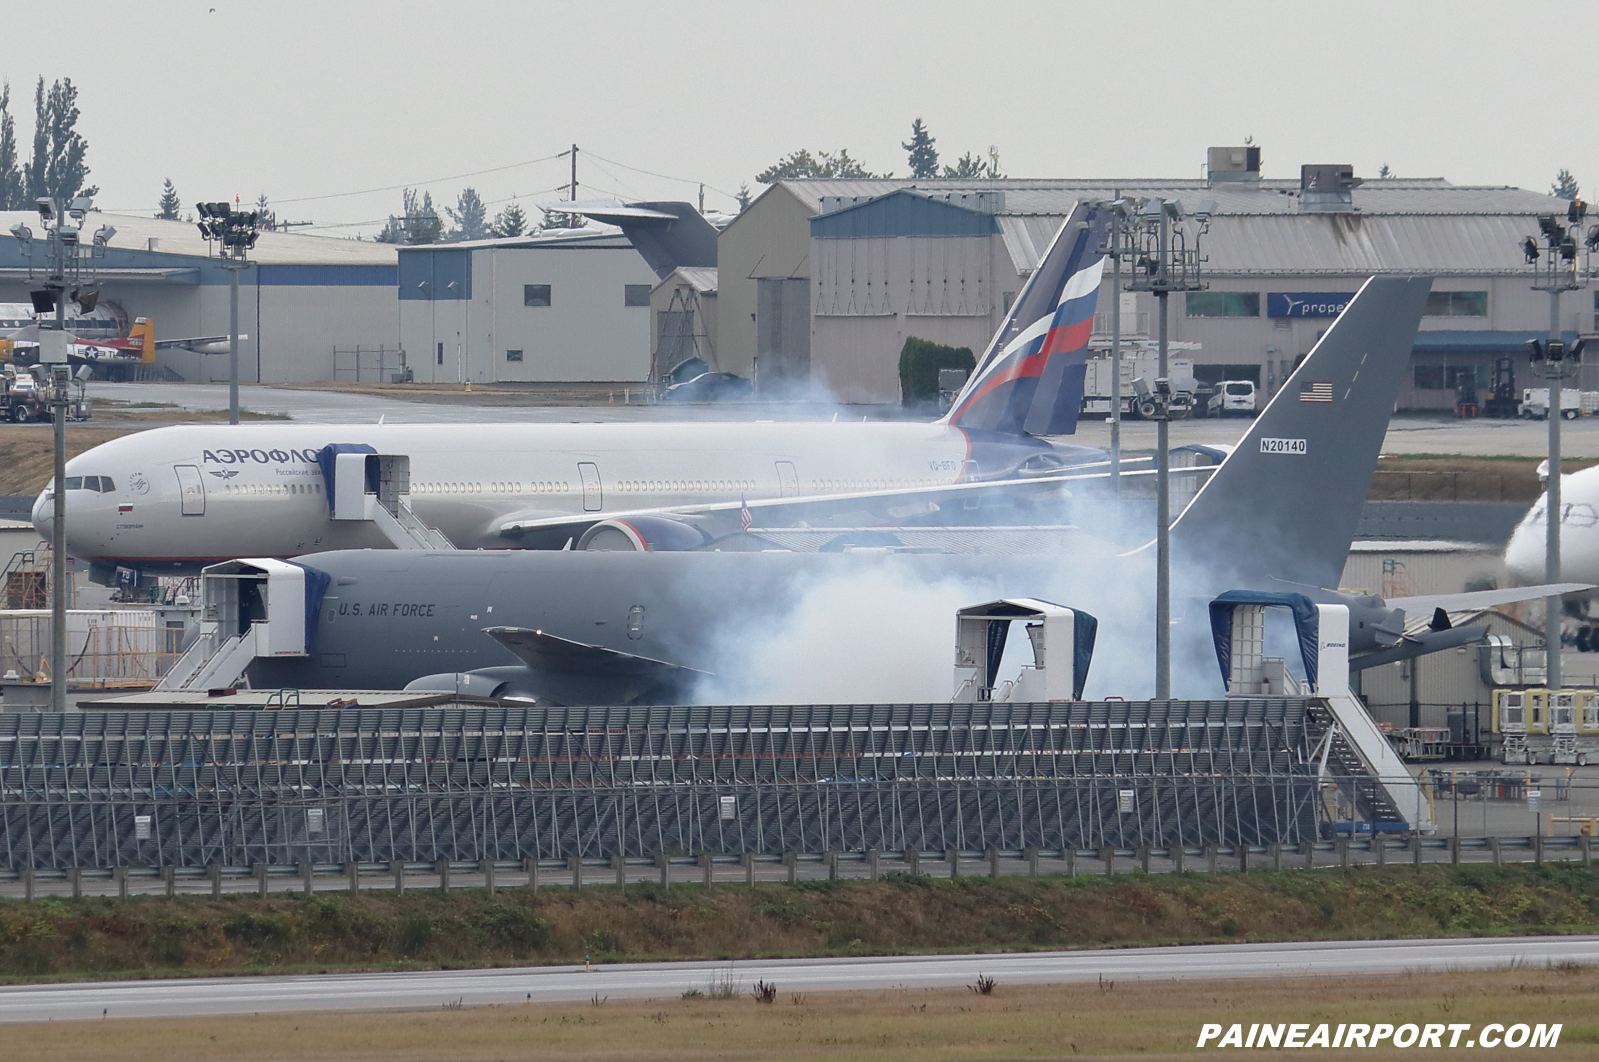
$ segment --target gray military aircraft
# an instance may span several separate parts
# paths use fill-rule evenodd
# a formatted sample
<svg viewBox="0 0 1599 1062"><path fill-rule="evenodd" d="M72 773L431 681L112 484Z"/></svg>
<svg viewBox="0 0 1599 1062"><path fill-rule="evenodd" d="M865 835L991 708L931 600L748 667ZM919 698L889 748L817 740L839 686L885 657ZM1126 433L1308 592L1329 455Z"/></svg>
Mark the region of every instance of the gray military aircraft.
<svg viewBox="0 0 1599 1062"><path fill-rule="evenodd" d="M1008 596L1042 596L1087 608L1101 617L1101 651L1120 642L1147 660L1151 548L1129 552L1086 537L1074 553L1021 557L864 553L717 552L716 544L685 552L341 551L284 560L234 561L207 569L207 635L175 668L166 686L228 685L248 665L253 685L311 688L441 688L471 695L571 704L665 703L705 697L708 688L770 665L776 643L762 637L800 609L875 611L886 625L923 589L942 586L956 604ZM1213 675L1204 603L1230 587L1294 584L1315 589L1337 585L1430 285L1426 278L1372 277L1173 525L1178 670ZM1352 649L1413 655L1459 643L1464 634L1405 636L1402 609L1452 607L1446 600L1389 603L1317 589L1318 599L1351 603ZM1112 662L1099 669L1105 685L1134 684Z"/></svg>

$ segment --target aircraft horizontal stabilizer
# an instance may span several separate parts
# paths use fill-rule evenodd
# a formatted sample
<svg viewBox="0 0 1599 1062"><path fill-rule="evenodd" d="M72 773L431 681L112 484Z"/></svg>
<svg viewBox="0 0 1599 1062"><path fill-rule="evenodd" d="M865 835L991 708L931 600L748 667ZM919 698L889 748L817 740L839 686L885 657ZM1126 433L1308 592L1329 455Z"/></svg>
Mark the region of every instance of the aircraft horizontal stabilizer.
<svg viewBox="0 0 1599 1062"><path fill-rule="evenodd" d="M1595 589L1594 584L1572 583L1560 583L1505 589L1387 599L1389 607L1404 609L1407 614L1416 614L1436 608L1456 612L1586 591Z"/></svg>
<svg viewBox="0 0 1599 1062"><path fill-rule="evenodd" d="M1481 642L1487 637L1489 629L1486 625L1456 628L1432 629L1419 635L1407 636L1396 645L1373 652L1349 658L1349 666L1352 671L1359 671L1386 664L1410 659L1440 651Z"/></svg>
<svg viewBox="0 0 1599 1062"><path fill-rule="evenodd" d="M619 678L630 677L676 681L693 676L711 674L690 667L566 639L542 631L516 627L489 627L484 630L536 671L600 678Z"/></svg>

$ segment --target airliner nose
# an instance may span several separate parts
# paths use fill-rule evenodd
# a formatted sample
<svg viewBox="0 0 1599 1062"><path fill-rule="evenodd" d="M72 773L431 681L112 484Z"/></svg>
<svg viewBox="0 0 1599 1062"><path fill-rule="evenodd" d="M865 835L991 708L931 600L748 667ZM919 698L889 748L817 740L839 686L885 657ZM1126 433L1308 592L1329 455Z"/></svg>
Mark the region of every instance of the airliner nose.
<svg viewBox="0 0 1599 1062"><path fill-rule="evenodd" d="M32 508L31 516L34 527L40 536L45 539L53 538L54 513L53 480L38 496Z"/></svg>

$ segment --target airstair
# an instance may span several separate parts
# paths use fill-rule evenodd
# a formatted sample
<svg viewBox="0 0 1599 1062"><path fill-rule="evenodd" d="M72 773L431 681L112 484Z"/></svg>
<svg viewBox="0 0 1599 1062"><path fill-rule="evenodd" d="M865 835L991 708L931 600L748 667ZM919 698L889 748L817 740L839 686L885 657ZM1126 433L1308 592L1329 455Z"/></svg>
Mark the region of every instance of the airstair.
<svg viewBox="0 0 1599 1062"><path fill-rule="evenodd" d="M161 691L204 690L239 686L252 662L263 657L307 657L315 620L329 576L293 563L272 559L242 559L209 566L202 570L200 631L194 642L154 688Z"/></svg>
<svg viewBox="0 0 1599 1062"><path fill-rule="evenodd" d="M395 548L405 550L448 550L456 548L443 533L425 524L409 506L410 472L408 455L379 454L367 444L330 444L317 453L322 472L332 521L371 522Z"/></svg>
<svg viewBox="0 0 1599 1062"><path fill-rule="evenodd" d="M1323 778L1338 786L1372 827L1430 832L1436 828L1428 795L1350 688L1348 650L1349 614L1345 604L1316 604L1303 594L1229 591L1210 603L1211 627L1228 697L1289 696L1311 699L1306 735L1314 743ZM1285 608L1292 614L1304 676L1296 678L1283 659L1266 656L1266 615L1270 608Z"/></svg>

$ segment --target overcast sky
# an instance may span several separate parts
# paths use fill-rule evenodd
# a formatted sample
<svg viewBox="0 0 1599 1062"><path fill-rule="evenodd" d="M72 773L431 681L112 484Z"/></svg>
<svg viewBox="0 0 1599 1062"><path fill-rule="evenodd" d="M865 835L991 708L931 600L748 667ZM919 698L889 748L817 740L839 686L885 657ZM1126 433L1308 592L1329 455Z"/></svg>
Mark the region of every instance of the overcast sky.
<svg viewBox="0 0 1599 1062"><path fill-rule="evenodd" d="M292 0L81 0L48 8L71 20L59 47L45 31L13 35L0 66L10 82L24 153L31 133L33 82L69 75L78 86L97 204L110 211L153 214L164 177L172 178L185 202L266 193L283 219L315 221L321 232L370 235L400 203L399 184L426 187L442 208L468 183L495 209L515 195L525 207L559 196L568 160L551 157L578 143L580 196L692 199L704 181L708 209L730 209L740 184L792 149L846 149L872 171L906 174L905 141L912 118L924 118L945 161L995 145L1009 177L1198 177L1206 146L1256 142L1268 177L1296 177L1301 162L1347 162L1369 178L1386 162L1396 174L1545 189L1562 165L1599 194L1599 157L1586 48L1599 21L1599 5L1416 0L1293 4L1252 0L1162 3L983 0L635 3L348 2Z"/></svg>

